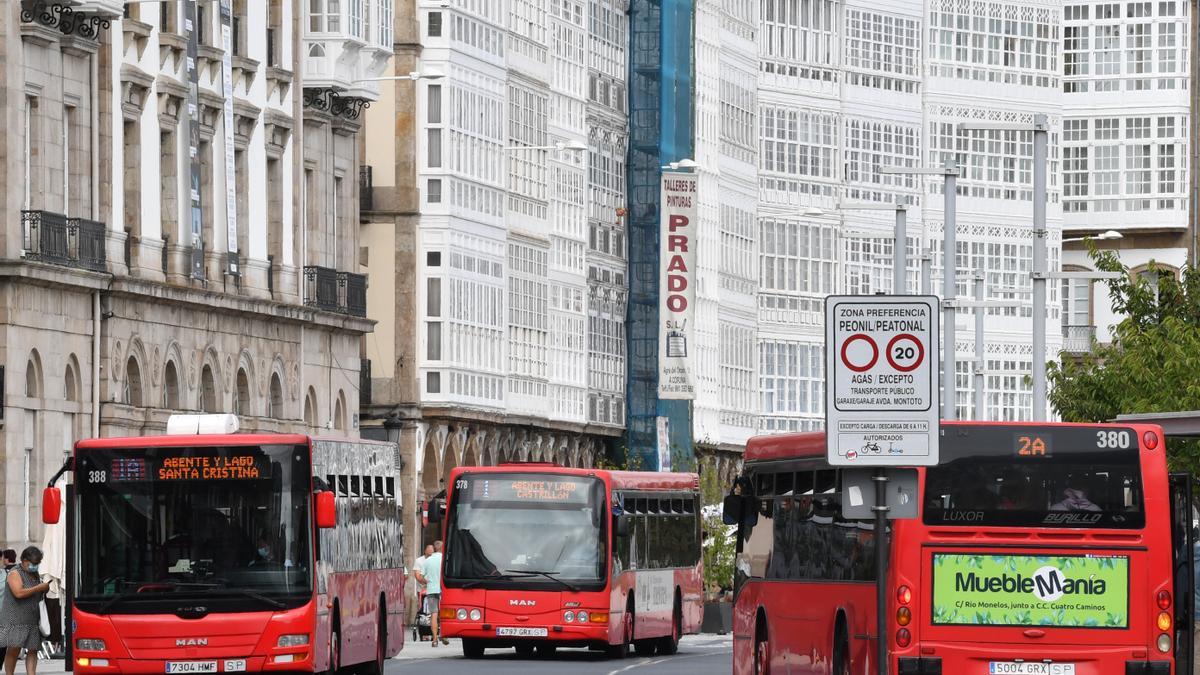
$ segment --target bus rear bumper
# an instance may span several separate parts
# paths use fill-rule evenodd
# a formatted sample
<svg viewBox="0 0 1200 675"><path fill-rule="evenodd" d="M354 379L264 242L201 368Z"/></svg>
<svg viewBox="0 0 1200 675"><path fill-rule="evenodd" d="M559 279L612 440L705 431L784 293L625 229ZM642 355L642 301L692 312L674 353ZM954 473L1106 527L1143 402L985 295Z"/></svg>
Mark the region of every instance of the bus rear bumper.
<svg viewBox="0 0 1200 675"><path fill-rule="evenodd" d="M899 675L1003 675L1038 671L1030 670L1031 664L1047 664L1041 670L1046 675L1124 675L1131 672L1159 675L1166 675L1171 672L1171 661L1169 657L1153 653L1145 647L1128 646L1086 646L1052 645L1027 646L991 645L986 646L926 642L893 658L893 672Z"/></svg>

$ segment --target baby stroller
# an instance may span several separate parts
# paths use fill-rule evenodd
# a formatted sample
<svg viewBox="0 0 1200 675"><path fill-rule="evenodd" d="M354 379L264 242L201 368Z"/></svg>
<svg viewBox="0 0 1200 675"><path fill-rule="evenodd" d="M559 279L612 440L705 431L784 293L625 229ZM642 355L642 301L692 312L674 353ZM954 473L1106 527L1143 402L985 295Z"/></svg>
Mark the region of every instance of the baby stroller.
<svg viewBox="0 0 1200 675"><path fill-rule="evenodd" d="M416 624L412 630L412 639L418 642L432 639L431 618L426 606L425 599L425 593L418 593L418 610L416 618Z"/></svg>

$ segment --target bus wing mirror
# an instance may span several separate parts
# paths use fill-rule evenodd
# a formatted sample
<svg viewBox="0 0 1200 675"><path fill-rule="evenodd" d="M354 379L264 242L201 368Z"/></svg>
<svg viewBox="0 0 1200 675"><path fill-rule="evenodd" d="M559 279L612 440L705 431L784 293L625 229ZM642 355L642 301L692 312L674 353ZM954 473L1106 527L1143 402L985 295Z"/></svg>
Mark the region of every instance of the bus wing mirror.
<svg viewBox="0 0 1200 675"><path fill-rule="evenodd" d="M444 507L440 499L433 499L429 501L428 516L428 521L431 523L440 523L444 517Z"/></svg>
<svg viewBox="0 0 1200 675"><path fill-rule="evenodd" d="M42 519L44 524L49 525L59 524L62 504L62 494L60 489L56 487L48 487L43 490L42 513Z"/></svg>
<svg viewBox="0 0 1200 675"><path fill-rule="evenodd" d="M615 534L619 537L628 537L630 534L630 522L629 517L625 515L622 515L615 518Z"/></svg>
<svg viewBox="0 0 1200 675"><path fill-rule="evenodd" d="M333 491L324 490L316 493L316 513L317 527L321 529L327 529L336 527L337 517L336 500Z"/></svg>
<svg viewBox="0 0 1200 675"><path fill-rule="evenodd" d="M741 519L746 499L738 495L728 495L723 499L722 510L722 519L724 524L729 525L737 525Z"/></svg>

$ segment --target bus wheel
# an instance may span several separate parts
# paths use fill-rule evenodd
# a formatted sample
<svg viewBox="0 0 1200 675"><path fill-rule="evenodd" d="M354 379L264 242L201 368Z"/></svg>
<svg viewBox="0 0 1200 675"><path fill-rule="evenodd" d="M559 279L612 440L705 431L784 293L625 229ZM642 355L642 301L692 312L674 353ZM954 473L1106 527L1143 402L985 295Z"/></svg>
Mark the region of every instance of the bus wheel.
<svg viewBox="0 0 1200 675"><path fill-rule="evenodd" d="M332 630L330 636L329 650L327 668L326 672L330 675L337 675L340 671L340 629L336 624Z"/></svg>
<svg viewBox="0 0 1200 675"><path fill-rule="evenodd" d="M515 650L518 656L525 658L529 658L534 654L535 646L530 643L522 643L515 646Z"/></svg>
<svg viewBox="0 0 1200 675"><path fill-rule="evenodd" d="M753 671L755 675L769 675L770 671L770 648L768 634L765 622L756 623L756 633L753 662L754 669Z"/></svg>
<svg viewBox="0 0 1200 675"><path fill-rule="evenodd" d="M629 647L633 640L633 628L634 622L632 598L631 598L625 611L622 616L622 635L621 642L616 645L609 645L607 649L608 654L611 658L622 659L628 657Z"/></svg>
<svg viewBox="0 0 1200 675"><path fill-rule="evenodd" d="M681 603L677 595L673 612L671 635L659 639L657 647L659 655L673 655L677 653L681 635L682 628Z"/></svg>
<svg viewBox="0 0 1200 675"><path fill-rule="evenodd" d="M834 646L833 665L833 675L850 675L850 666L849 651L843 629L839 627L837 631L836 641Z"/></svg>
<svg viewBox="0 0 1200 675"><path fill-rule="evenodd" d="M462 647L465 659L478 659L483 657L485 649L484 643L480 640L468 638L462 638Z"/></svg>
<svg viewBox="0 0 1200 675"><path fill-rule="evenodd" d="M547 658L552 657L556 654L557 646L553 644L540 644L536 646L537 655L542 658Z"/></svg>
<svg viewBox="0 0 1200 675"><path fill-rule="evenodd" d="M386 617L386 608L381 606L380 611L380 615L377 633L376 658L373 667L375 675L384 675L387 656L387 643L388 639Z"/></svg>

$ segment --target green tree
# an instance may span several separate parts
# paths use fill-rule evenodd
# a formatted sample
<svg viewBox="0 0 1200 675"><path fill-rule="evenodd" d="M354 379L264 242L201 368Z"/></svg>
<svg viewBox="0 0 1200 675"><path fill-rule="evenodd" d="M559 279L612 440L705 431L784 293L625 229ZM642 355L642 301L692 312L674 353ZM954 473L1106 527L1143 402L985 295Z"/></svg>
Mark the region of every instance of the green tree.
<svg viewBox="0 0 1200 675"><path fill-rule="evenodd" d="M1200 270L1186 266L1179 278L1151 263L1148 274L1132 276L1113 251L1098 252L1093 246L1090 254L1098 270L1122 273L1120 278L1107 280L1113 311L1123 319L1114 327L1110 344L1094 344L1091 352L1082 356L1066 356L1049 366L1050 402L1064 421L1085 422L1112 421L1118 414L1200 410ZM1171 438L1168 443L1168 455L1172 469L1196 472L1200 467L1200 442Z"/></svg>
<svg viewBox="0 0 1200 675"><path fill-rule="evenodd" d="M719 591L722 587L732 587L736 550L733 527L723 524L720 508L728 486L722 485L715 458L709 457L701 460L699 468L701 500L705 507L702 511L702 530L704 534L703 555L705 590L709 592Z"/></svg>

